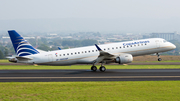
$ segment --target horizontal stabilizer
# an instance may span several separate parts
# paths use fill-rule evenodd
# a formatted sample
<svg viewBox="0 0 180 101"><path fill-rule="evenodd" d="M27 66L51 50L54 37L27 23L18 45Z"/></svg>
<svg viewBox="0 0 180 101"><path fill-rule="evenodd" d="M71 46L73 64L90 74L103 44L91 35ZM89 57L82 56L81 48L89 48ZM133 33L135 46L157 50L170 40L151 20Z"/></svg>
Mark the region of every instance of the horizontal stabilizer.
<svg viewBox="0 0 180 101"><path fill-rule="evenodd" d="M17 59L23 61L32 60L34 58L24 57L16 57Z"/></svg>

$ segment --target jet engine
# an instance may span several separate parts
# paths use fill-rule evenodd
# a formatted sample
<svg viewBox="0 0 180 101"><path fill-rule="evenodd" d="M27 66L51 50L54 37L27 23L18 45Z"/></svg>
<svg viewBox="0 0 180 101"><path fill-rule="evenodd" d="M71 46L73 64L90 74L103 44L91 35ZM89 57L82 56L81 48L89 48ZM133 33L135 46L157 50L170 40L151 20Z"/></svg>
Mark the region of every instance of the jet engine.
<svg viewBox="0 0 180 101"><path fill-rule="evenodd" d="M17 61L17 59L15 58L11 58L10 57L9 62L13 62L16 63Z"/></svg>
<svg viewBox="0 0 180 101"><path fill-rule="evenodd" d="M115 62L121 64L127 63L131 63L133 60L133 58L131 54L123 54L121 55L117 57L116 56Z"/></svg>

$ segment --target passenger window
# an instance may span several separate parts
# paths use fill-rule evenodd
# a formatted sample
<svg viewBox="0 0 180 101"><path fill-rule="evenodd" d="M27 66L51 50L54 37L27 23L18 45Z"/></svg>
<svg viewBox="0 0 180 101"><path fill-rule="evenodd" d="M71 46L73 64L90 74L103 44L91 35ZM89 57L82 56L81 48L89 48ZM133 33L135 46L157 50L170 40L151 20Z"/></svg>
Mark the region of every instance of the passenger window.
<svg viewBox="0 0 180 101"><path fill-rule="evenodd" d="M66 54L69 55L69 53Z"/></svg>
<svg viewBox="0 0 180 101"><path fill-rule="evenodd" d="M90 51L89 52L90 54Z"/></svg>
<svg viewBox="0 0 180 101"><path fill-rule="evenodd" d="M76 51L75 54L77 54Z"/></svg>
<svg viewBox="0 0 180 101"><path fill-rule="evenodd" d="M91 51L94 52L94 50Z"/></svg>
<svg viewBox="0 0 180 101"><path fill-rule="evenodd" d="M80 54L80 52L77 53Z"/></svg>
<svg viewBox="0 0 180 101"><path fill-rule="evenodd" d="M122 47L125 48L125 46Z"/></svg>
<svg viewBox="0 0 180 101"><path fill-rule="evenodd" d="M62 54L58 55L61 56L61 55Z"/></svg>
<svg viewBox="0 0 180 101"><path fill-rule="evenodd" d="M118 49L118 47L115 48Z"/></svg>
<svg viewBox="0 0 180 101"><path fill-rule="evenodd" d="M73 55L73 53L70 54Z"/></svg>
<svg viewBox="0 0 180 101"><path fill-rule="evenodd" d="M85 53L87 53L86 50Z"/></svg>
<svg viewBox="0 0 180 101"><path fill-rule="evenodd" d="M110 48L107 49L110 50Z"/></svg>
<svg viewBox="0 0 180 101"><path fill-rule="evenodd" d="M62 55L65 56L65 54Z"/></svg>

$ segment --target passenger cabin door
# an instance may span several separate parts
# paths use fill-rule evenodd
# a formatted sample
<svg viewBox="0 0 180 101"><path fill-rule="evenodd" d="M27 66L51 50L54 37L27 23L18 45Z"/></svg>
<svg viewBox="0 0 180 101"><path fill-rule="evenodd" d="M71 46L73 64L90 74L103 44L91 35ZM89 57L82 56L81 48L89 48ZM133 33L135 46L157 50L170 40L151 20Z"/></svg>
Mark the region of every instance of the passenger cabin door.
<svg viewBox="0 0 180 101"><path fill-rule="evenodd" d="M53 57L52 54L49 54L48 57L48 61L51 62L53 61Z"/></svg>

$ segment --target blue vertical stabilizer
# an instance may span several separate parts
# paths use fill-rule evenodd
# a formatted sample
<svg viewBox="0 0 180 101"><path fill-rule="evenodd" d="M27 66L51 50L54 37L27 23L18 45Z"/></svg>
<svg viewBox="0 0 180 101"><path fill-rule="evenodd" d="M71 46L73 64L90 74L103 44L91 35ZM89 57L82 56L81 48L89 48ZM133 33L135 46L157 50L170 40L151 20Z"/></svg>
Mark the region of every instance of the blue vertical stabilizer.
<svg viewBox="0 0 180 101"><path fill-rule="evenodd" d="M11 31L8 31L10 37L13 45L14 47L14 49L17 55L20 56L25 56L34 54L38 54L39 52L30 44L20 35L14 30L9 30Z"/></svg>

